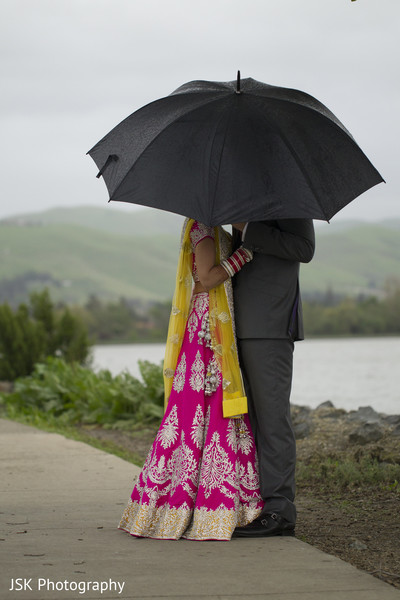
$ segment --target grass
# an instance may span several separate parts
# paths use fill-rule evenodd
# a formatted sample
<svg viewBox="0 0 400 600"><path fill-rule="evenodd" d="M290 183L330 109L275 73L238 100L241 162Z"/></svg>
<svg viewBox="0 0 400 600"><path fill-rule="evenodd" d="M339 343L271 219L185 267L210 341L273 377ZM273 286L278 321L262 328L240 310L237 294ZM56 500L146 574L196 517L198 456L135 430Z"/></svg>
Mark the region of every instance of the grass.
<svg viewBox="0 0 400 600"><path fill-rule="evenodd" d="M374 486L384 490L400 493L400 464L394 464L387 462L381 462L367 455L358 460L352 456L346 456L336 459L323 457L314 460L309 464L299 461L297 467L297 480L299 487L312 486L318 489L332 490L355 489L360 486L367 487Z"/></svg>

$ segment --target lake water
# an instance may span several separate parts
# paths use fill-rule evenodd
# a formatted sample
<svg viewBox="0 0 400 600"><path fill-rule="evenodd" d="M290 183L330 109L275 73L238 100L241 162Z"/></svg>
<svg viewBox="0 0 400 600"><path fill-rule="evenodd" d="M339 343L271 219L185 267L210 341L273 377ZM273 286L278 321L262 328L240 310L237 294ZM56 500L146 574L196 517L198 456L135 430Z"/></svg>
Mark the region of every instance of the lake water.
<svg viewBox="0 0 400 600"><path fill-rule="evenodd" d="M388 414L400 414L400 337L389 338L310 339L295 344L293 382L291 400L293 404L304 405L314 408L328 399L338 408L349 410L356 409L360 406L372 406L376 411ZM141 359L157 363L163 359L165 344L132 344L124 345L94 346L94 369L108 369L115 375L126 369L135 376L139 376L137 361Z"/></svg>

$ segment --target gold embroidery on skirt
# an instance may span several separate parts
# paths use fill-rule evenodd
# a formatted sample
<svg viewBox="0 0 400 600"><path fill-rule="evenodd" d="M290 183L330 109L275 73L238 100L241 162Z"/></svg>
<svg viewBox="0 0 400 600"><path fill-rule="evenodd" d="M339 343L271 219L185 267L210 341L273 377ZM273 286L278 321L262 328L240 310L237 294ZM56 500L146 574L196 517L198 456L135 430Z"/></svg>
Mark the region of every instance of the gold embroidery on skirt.
<svg viewBox="0 0 400 600"><path fill-rule="evenodd" d="M215 510L208 510L204 507L192 511L186 503L177 508L163 505L157 508L153 505L140 504L130 500L119 523L119 528L133 535L144 537L150 537L158 539L176 539L183 538L193 540L199 540L214 539L224 541L229 541L236 526L244 526L251 522L260 514L261 510L252 506L241 506L236 509L228 509L222 504Z"/></svg>

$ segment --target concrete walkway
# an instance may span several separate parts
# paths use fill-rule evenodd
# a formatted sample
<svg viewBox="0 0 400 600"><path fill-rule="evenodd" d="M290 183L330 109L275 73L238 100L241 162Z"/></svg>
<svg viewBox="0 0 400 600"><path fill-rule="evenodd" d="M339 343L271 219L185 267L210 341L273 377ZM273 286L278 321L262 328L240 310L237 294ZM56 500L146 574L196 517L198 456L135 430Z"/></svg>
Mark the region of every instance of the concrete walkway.
<svg viewBox="0 0 400 600"><path fill-rule="evenodd" d="M229 542L160 541L134 538L116 528L131 491L133 478L139 470L125 461L84 444L9 421L0 420L0 508L2 520L0 567L1 571L0 596L3 600L23 598L34 600L77 598L107 600L113 598L134 599L251 600L400 600L400 592L383 582L294 538L275 538L259 540L235 539Z"/></svg>

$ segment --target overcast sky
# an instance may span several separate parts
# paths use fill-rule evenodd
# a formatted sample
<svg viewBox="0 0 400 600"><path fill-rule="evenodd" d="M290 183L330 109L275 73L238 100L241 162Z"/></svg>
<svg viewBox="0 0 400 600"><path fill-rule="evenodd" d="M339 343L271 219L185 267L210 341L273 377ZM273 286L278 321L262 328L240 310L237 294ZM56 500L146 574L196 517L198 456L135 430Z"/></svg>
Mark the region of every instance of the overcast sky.
<svg viewBox="0 0 400 600"><path fill-rule="evenodd" d="M243 78L250 77L275 85L298 88L315 96L332 110L345 125L388 183L376 186L341 211L334 219L363 218L373 221L400 216L400 166L399 162L400 108L400 0L392 0L134 0L0 0L1 145L0 172L1 177L0 218L60 206L92 205L113 210L134 209L121 203L107 203L108 197L104 181L96 179L97 168L86 152L117 123L144 104L170 93L184 82L196 79L226 81L235 79L238 68Z"/></svg>

